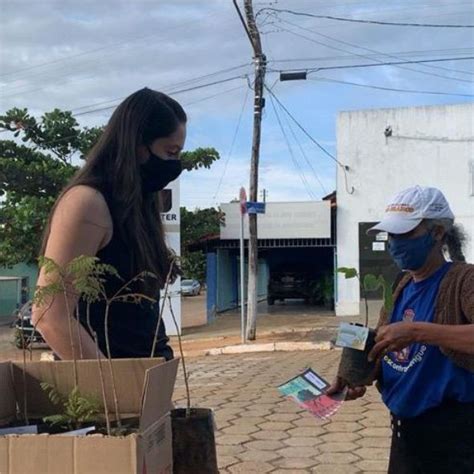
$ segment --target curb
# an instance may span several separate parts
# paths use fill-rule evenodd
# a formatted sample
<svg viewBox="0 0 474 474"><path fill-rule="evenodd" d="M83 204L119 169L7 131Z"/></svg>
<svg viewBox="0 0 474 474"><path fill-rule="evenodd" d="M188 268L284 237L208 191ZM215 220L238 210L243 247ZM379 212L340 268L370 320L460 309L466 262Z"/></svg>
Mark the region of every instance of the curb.
<svg viewBox="0 0 474 474"><path fill-rule="evenodd" d="M314 351L323 351L332 350L334 347L330 341L316 343L312 342L283 342L256 344L242 344L227 346L220 348L215 348L184 351L184 355L188 357L225 355L266 352Z"/></svg>
<svg viewBox="0 0 474 474"><path fill-rule="evenodd" d="M286 329L275 329L275 330L259 332L259 337L269 337L277 335L286 334L296 334L310 332L317 332L317 331L334 329L337 330L337 326L333 328L325 326L310 326L305 327ZM221 335L210 337L193 339L190 335L185 335L182 339L183 344L188 344L194 342L198 342L218 340L222 340L232 336L226 335ZM169 335L170 339L176 338L178 337L174 335Z"/></svg>

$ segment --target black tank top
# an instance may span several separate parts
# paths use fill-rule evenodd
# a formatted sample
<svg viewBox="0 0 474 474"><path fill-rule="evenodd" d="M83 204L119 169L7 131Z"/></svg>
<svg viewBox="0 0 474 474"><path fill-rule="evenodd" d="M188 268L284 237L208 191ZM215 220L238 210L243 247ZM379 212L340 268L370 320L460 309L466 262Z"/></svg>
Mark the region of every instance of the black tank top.
<svg viewBox="0 0 474 474"><path fill-rule="evenodd" d="M160 296L159 291L156 296L157 304L144 300L139 303L116 302L111 304L109 311L109 339L112 358L133 358L150 357L154 337L159 317L159 304ZM100 262L112 265L118 272L122 280L113 276L108 276L105 285L106 294L111 298L125 283L137 275L132 273L132 266L130 250L121 235L121 230L115 221L112 201L104 191L98 190L104 196L113 220L113 235L109 243L96 254ZM107 354L104 323L105 303L101 301L90 305L89 312L89 320L93 330L97 335L100 348L103 354ZM169 360L173 358L173 351L168 344L169 339L166 335L164 324L161 320L154 357L163 357ZM80 322L90 333L87 322L87 306L82 299L78 307ZM132 286L130 290L134 292L140 289Z"/></svg>

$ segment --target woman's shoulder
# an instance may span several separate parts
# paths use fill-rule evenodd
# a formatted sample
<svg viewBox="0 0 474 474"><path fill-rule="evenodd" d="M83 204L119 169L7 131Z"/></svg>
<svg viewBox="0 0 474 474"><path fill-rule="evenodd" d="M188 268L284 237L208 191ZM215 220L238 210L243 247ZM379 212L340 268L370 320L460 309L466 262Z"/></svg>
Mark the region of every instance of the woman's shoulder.
<svg viewBox="0 0 474 474"><path fill-rule="evenodd" d="M58 202L55 214L59 216L66 217L70 219L79 220L99 225L105 227L112 227L112 220L109 208L104 196L99 190L87 185L76 185L65 192Z"/></svg>

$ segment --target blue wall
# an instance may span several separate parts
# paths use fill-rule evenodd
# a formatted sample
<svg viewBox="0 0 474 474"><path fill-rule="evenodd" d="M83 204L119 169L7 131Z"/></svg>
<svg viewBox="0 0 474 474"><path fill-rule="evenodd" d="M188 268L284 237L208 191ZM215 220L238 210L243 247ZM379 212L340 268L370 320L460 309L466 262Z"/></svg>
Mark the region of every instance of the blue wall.
<svg viewBox="0 0 474 474"><path fill-rule="evenodd" d="M207 253L207 308L208 322L212 321L215 317L217 313L237 308L240 303L240 259L237 251L231 250L218 249L215 253ZM265 299L267 295L267 291L269 276L269 268L267 263L264 259L260 259L259 264L258 287L258 296L260 300ZM246 260L245 265L245 298L247 290L247 281L248 263Z"/></svg>
<svg viewBox="0 0 474 474"><path fill-rule="evenodd" d="M211 252L206 255L207 264L206 267L206 283L207 291L206 295L207 301L207 321L208 323L213 320L216 316L217 294L217 253Z"/></svg>
<svg viewBox="0 0 474 474"><path fill-rule="evenodd" d="M17 307L18 300L17 283L14 281L5 281L0 283L0 320L9 318ZM11 268L0 268L0 276L13 277L28 277L28 286L27 290L29 299L33 297L36 285L38 270L35 265L19 264Z"/></svg>

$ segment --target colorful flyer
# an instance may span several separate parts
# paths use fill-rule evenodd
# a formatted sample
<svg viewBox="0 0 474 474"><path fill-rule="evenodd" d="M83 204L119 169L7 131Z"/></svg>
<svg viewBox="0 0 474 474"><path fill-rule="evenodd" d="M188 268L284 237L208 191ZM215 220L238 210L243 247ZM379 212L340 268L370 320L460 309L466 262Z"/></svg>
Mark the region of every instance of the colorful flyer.
<svg viewBox="0 0 474 474"><path fill-rule="evenodd" d="M325 420L334 414L342 404L345 398L347 390L335 395L328 396L325 393L329 386L328 382L311 369L307 369L306 371L278 387L279 390L282 394L296 402L300 407L306 409L316 417Z"/></svg>
<svg viewBox="0 0 474 474"><path fill-rule="evenodd" d="M335 345L339 347L346 347L355 349L363 351L365 349L369 331L367 327L351 324L346 322L342 322L339 327L336 341Z"/></svg>

